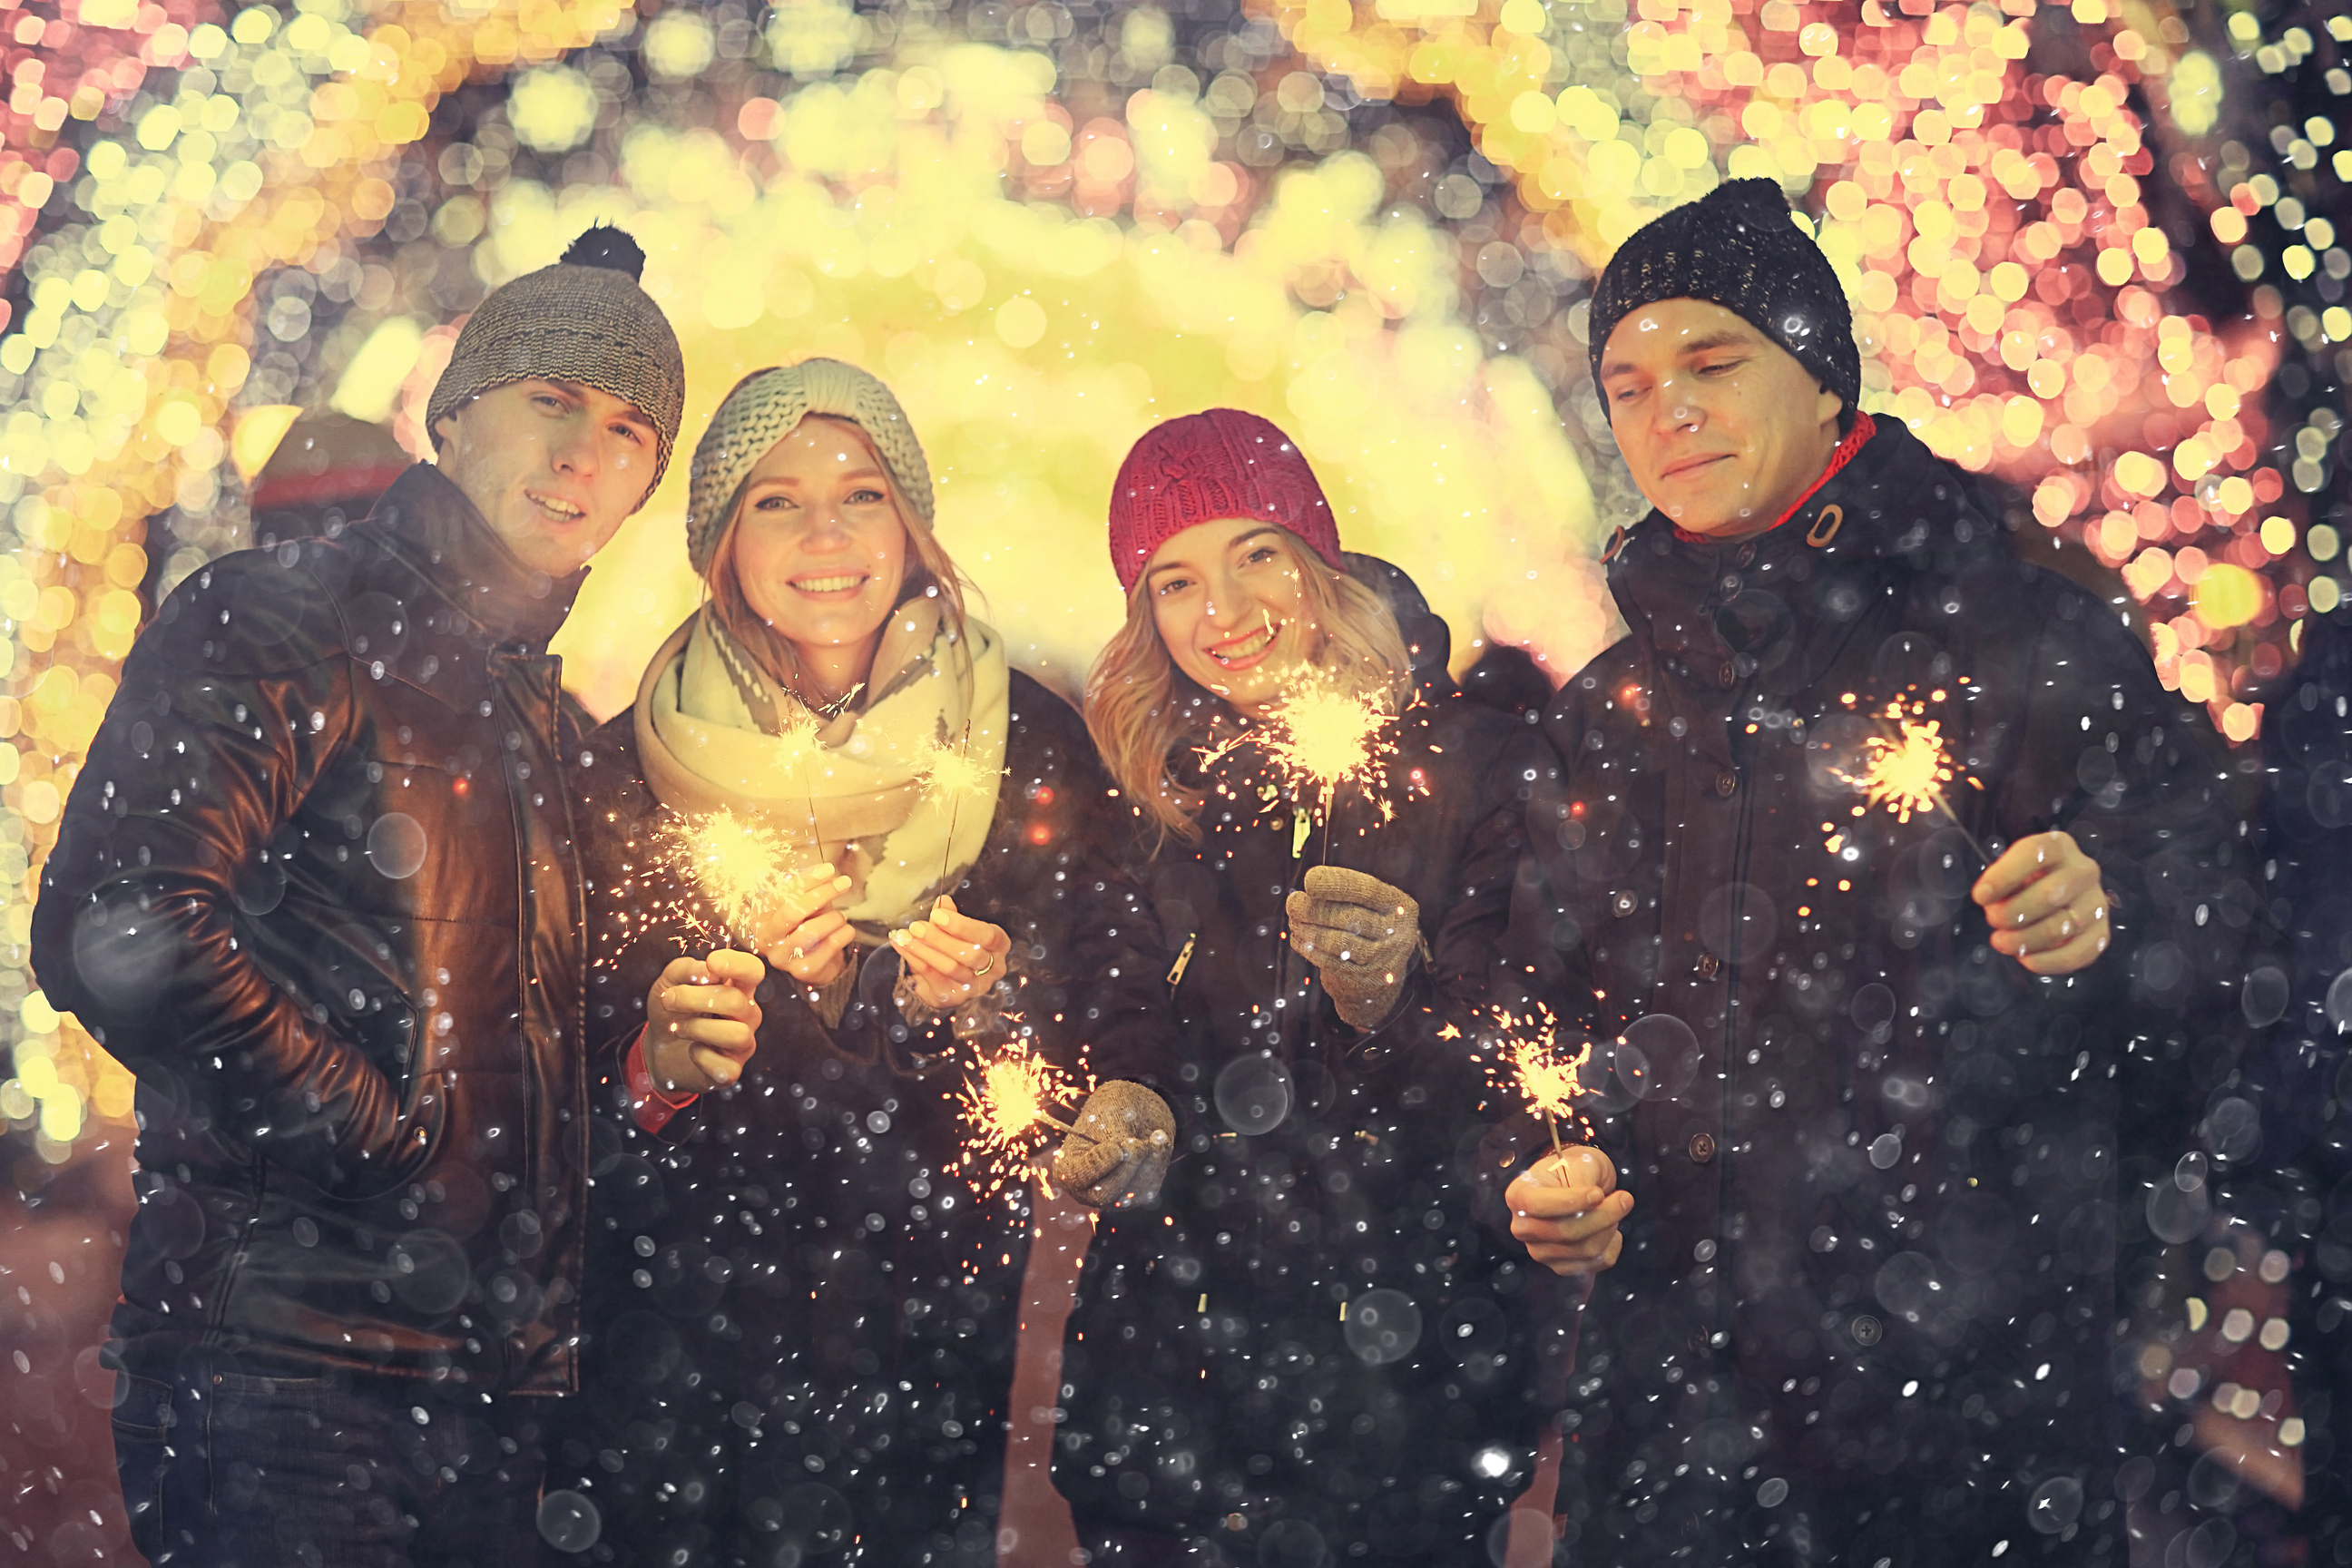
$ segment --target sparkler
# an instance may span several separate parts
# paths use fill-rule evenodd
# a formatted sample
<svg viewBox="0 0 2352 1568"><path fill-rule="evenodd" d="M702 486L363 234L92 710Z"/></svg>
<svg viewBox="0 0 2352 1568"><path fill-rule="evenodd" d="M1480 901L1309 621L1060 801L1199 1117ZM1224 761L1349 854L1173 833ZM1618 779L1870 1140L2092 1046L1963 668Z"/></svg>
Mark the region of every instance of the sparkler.
<svg viewBox="0 0 2352 1568"><path fill-rule="evenodd" d="M1940 731L1940 721L1925 718L1926 702L1892 700L1881 716L1895 729L1865 738L1866 760L1860 773L1836 773L1837 778L1864 791L1864 799L1853 809L1857 818L1884 805L1901 824L1932 810L1940 811L1979 858L1990 864L1991 856L1958 819L1945 794L1946 786L1964 777L1970 786L1981 790L1980 781L1960 773ZM1829 846L1834 851L1840 840L1833 836Z"/></svg>
<svg viewBox="0 0 2352 1568"><path fill-rule="evenodd" d="M1255 744L1289 793L1312 802L1305 822L1319 818L1326 831L1326 859L1332 808L1341 789L1359 788L1378 811L1383 823L1394 820L1396 804L1388 792L1389 768L1400 751L1391 727L1395 716L1379 696L1353 696L1340 689L1331 676L1312 670L1242 732L1203 752L1202 762L1212 764L1244 744ZM1304 842L1304 832L1295 841L1295 848Z"/></svg>
<svg viewBox="0 0 2352 1568"><path fill-rule="evenodd" d="M967 1077L958 1093L961 1119L969 1130L962 1142L961 1162L967 1170L979 1170L987 1179L977 1183L990 1196L1034 1172L1042 1178L1043 1167L1037 1161L1047 1131L1068 1134L1073 1129L1051 1112L1077 1096L1082 1087L1058 1065L1036 1054L1030 1041L1018 1040L1003 1046L976 1063L977 1075Z"/></svg>
<svg viewBox="0 0 2352 1568"><path fill-rule="evenodd" d="M969 753L970 724L967 721L961 745L953 748L936 742L919 767L927 791L934 800L946 799L951 807L939 881L944 887L952 859L954 840L961 800L967 795L980 795L993 789L997 773L972 761Z"/></svg>
<svg viewBox="0 0 2352 1568"><path fill-rule="evenodd" d="M661 851L677 875L692 883L719 918L720 935L732 943L754 939L754 921L787 884L793 845L788 837L723 807L698 817L679 817L665 825L661 837Z"/></svg>
<svg viewBox="0 0 2352 1568"><path fill-rule="evenodd" d="M1589 1040L1574 1056L1568 1055L1556 1039L1556 1019L1549 1010L1539 1005L1524 1017L1500 1008L1492 1015L1500 1032L1495 1041L1488 1068L1489 1079L1496 1087L1517 1095L1531 1111L1542 1116L1556 1152L1564 1152L1557 1120L1578 1114L1575 1102L1585 1092L1580 1074L1592 1054Z"/></svg>

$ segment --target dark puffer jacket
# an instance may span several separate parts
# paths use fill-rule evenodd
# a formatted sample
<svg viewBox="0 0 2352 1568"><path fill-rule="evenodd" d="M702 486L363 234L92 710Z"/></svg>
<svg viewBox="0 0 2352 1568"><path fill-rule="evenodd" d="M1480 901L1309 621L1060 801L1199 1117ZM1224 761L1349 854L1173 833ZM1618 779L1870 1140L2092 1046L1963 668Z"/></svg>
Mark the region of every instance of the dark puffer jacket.
<svg viewBox="0 0 2352 1568"><path fill-rule="evenodd" d="M516 562L451 482L422 465L398 479L370 518L335 541L307 540L215 561L175 592L138 642L69 803L34 921L33 961L53 1003L72 1011L138 1078L140 1194L113 1329L134 1371L198 1353L262 1370L316 1373L322 1365L462 1377L496 1390L560 1391L571 1386L587 1138L580 889L563 766L577 740L545 642L566 616L580 577L555 584Z"/></svg>
<svg viewBox="0 0 2352 1568"><path fill-rule="evenodd" d="M694 1103L650 1137L605 1093L592 1199L585 1389L557 1440L551 1486L577 1489L598 1507L605 1550L621 1563L780 1563L856 1544L842 1562L993 1563L1006 1408L1029 1237L1025 1191L978 1191L959 1165L958 1094L973 1059L940 1023L910 1028L892 1004L895 955L873 953L839 1026L828 1028L788 976L763 984L758 1047L738 1085ZM1167 966L1148 910L1106 854L1108 785L1082 722L1067 703L1017 671L1011 681L1006 769L982 852L952 894L963 913L1002 925L1013 941L1005 1016L1056 1061L1145 1049L1137 1037L1165 1027L1156 981ZM646 992L669 959L704 949L691 931L646 914L693 905L650 847L666 812L643 781L633 715L625 711L592 736L582 793L598 961L591 984L593 1028L605 1075L643 1024Z"/></svg>
<svg viewBox="0 0 2352 1568"><path fill-rule="evenodd" d="M1546 947L1615 1062L1596 1068L1633 1211L1623 1255L1585 1311L1567 1500L1591 1552L1622 1562L1747 1560L1806 1538L1818 1561L1981 1562L1998 1541L2084 1563L2116 1550L2114 1276L2118 1235L2145 1237L2152 1186L2190 1146L2199 1092L2227 1070L2227 1049L2196 1029L2256 910L2247 850L2204 720L2167 691L2111 605L2014 556L1994 496L1890 420L1790 521L1748 542L1689 542L1654 513L1624 538L1610 579L1633 633L1564 687L1546 722L1569 771L1533 829L1558 907ZM1922 701L1958 766L1947 798L1990 852L2041 829L2067 829L2101 867L2119 940L2105 958L2071 978L2038 980L1994 952L1969 889L1982 864L1941 813L1853 815L1874 713L1897 696Z"/></svg>
<svg viewBox="0 0 2352 1568"><path fill-rule="evenodd" d="M1054 1472L1099 1562L1158 1562L1190 1538L1204 1562L1348 1561L1362 1550L1428 1563L1487 1562L1482 1533L1526 1481L1537 1429L1528 1296L1552 1294L1517 1244L1481 1220L1477 1148L1487 1127L1483 1084L1457 1037L1489 997L1520 858L1528 792L1552 762L1535 727L1465 700L1445 675L1446 633L1402 573L1357 556L1352 570L1386 592L1414 651L1423 700L1403 721L1392 779L1420 775L1427 796L1399 795L1391 823L1359 791L1342 790L1328 826L1297 834L1298 808L1256 773L1244 747L1213 774L1198 846L1139 837L1136 859L1171 945L1188 954L1168 996L1181 1034L1174 1051L1097 1059L1102 1073L1152 1084L1176 1110L1179 1151L1157 1205L1106 1213L1090 1249L1063 1352L1066 1412ZM1286 935L1285 898L1324 856L1371 875L1415 898L1433 963L1416 963L1397 1015L1369 1036L1343 1023Z"/></svg>

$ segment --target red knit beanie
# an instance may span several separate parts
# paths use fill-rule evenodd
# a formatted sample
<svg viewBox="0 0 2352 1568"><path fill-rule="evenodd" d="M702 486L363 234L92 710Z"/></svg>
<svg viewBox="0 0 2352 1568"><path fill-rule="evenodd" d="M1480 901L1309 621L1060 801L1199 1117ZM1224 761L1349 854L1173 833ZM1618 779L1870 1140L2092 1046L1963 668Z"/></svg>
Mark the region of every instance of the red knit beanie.
<svg viewBox="0 0 2352 1568"><path fill-rule="evenodd" d="M1145 434L1129 451L1117 476L1108 517L1112 562L1124 589L1130 591L1162 542L1191 527L1220 519L1265 518L1302 540L1336 570L1345 571L1337 528L1329 504L1302 453L1278 427L1261 416L1226 407L1169 419Z"/></svg>

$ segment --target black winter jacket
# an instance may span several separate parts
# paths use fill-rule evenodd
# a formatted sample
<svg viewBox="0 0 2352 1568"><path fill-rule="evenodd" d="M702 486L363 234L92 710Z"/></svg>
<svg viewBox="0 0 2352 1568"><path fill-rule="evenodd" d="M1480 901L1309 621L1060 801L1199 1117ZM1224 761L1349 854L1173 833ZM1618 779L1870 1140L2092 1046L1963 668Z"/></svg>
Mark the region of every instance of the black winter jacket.
<svg viewBox="0 0 2352 1568"><path fill-rule="evenodd" d="M32 958L47 992L136 1074L141 1196L113 1328L134 1370L200 1352L283 1373L331 1364L417 1375L444 1373L503 1391L569 1388L587 1145L579 886L564 768L575 735L546 646L584 574L555 583L517 563L452 483L421 464L394 483L369 519L335 540L305 540L213 562L171 597L139 640L71 797L36 914Z"/></svg>
<svg viewBox="0 0 2352 1568"><path fill-rule="evenodd" d="M1090 1542L1114 1532L1203 1538L1240 1563L1320 1542L1337 1562L1359 1543L1426 1561L1486 1561L1479 1533L1526 1481L1536 1433L1526 1253L1479 1215L1483 1084L1464 1037L1490 997L1521 852L1528 792L1551 762L1536 727L1467 700L1446 675L1447 632L1400 572L1351 556L1354 574L1385 591L1414 652L1422 698L1401 724L1394 822L1385 823L1360 790L1341 790L1328 833L1329 863L1364 871L1412 895L1433 963L1415 963L1396 1016L1369 1035L1344 1024L1286 937L1285 898L1325 855L1325 826L1297 834L1301 807L1265 784L1243 747L1216 768L1197 847L1139 832L1133 855L1171 946L1189 952L1167 993L1180 1032L1172 1051L1097 1060L1101 1074L1150 1083L1176 1110L1179 1151L1156 1206L1106 1212L1088 1254L1064 1351L1066 1414L1054 1474ZM1427 796L1401 793L1417 772Z"/></svg>
<svg viewBox="0 0 2352 1568"><path fill-rule="evenodd" d="M665 1562L680 1546L770 1561L785 1537L819 1548L835 1521L870 1563L992 1561L1005 1410L1029 1236L1025 1190L980 1191L960 1168L957 1095L972 1059L942 1022L909 1027L892 1004L893 953L866 949L865 976L837 1027L828 1028L790 977L772 975L759 992L763 1025L741 1080L702 1098L650 1137L608 1096L598 1122L587 1303L587 1388L557 1453L558 1479L595 1500L624 1561ZM1013 673L1005 773L982 853L952 893L963 913L1001 924L1013 940L1007 1030L1028 1026L1044 1054L1068 1065L1083 1048L1122 1055L1164 1025L1156 982L1168 964L1141 898L1106 854L1108 786L1081 720L1060 697ZM649 847L665 811L643 781L633 714L624 712L592 736L582 793L598 961L590 985L598 1059L607 1078L643 1022L645 994L666 963L699 946L691 931L645 918L692 903Z"/></svg>
<svg viewBox="0 0 2352 1568"><path fill-rule="evenodd" d="M1822 1561L1909 1561L1924 1538L1980 1561L1993 1541L2083 1553L2069 1528L2113 1535L2115 1293L2117 1227L2146 1237L2146 1198L2188 1147L2199 1089L2227 1068L2189 1020L2231 966L2253 910L2249 856L2204 720L2167 691L2113 607L2013 555L1995 496L1891 421L1790 521L1747 542L1685 541L1655 513L1624 536L1610 580L1632 632L1565 686L1545 721L1568 772L1532 828L1556 905L1545 947L1602 1043L1590 1071L1633 1209L1622 1255L1585 1310L1565 1500L1610 1560L1741 1559L1801 1511ZM2040 981L1993 951L1969 887L1983 866L1940 813L1853 815L1872 714L1902 695L1925 703L1959 769L1946 798L1990 853L2038 830L2065 828L2099 864L2115 909L2116 948L2078 975ZM1823 1500L1907 1498L1895 1509Z"/></svg>

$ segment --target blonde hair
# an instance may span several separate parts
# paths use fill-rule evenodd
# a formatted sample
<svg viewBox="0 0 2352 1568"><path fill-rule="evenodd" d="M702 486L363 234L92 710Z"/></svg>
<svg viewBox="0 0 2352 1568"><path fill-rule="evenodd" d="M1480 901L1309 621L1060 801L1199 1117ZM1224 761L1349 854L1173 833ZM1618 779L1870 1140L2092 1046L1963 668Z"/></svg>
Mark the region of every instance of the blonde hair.
<svg viewBox="0 0 2352 1568"><path fill-rule="evenodd" d="M1186 843L1198 842L1203 793L1182 784L1170 764L1181 745L1208 743L1218 721L1234 717L1229 704L1181 672L1166 647L1152 615L1148 571L1129 592L1127 619L1098 657L1085 688L1085 717L1101 758L1135 808L1158 827L1160 844L1171 836ZM1410 656L1393 614L1378 590L1332 567L1286 531L1279 537L1297 567L1308 624L1319 634L1309 661L1356 694L1375 694L1401 707L1413 680Z"/></svg>
<svg viewBox="0 0 2352 1568"><path fill-rule="evenodd" d="M796 649L753 608L744 593L736 561L736 546L750 483L748 473L727 506L724 526L704 576L710 608L719 624L772 678L800 696L803 668ZM822 418L843 426L853 432L876 459L908 542L908 562L894 608L933 591L940 602L943 624L961 640L967 618L962 576L919 513L904 502L896 473L878 453L869 434L855 420L842 416L811 413L803 419ZM793 434L789 429L778 437L779 442Z"/></svg>

